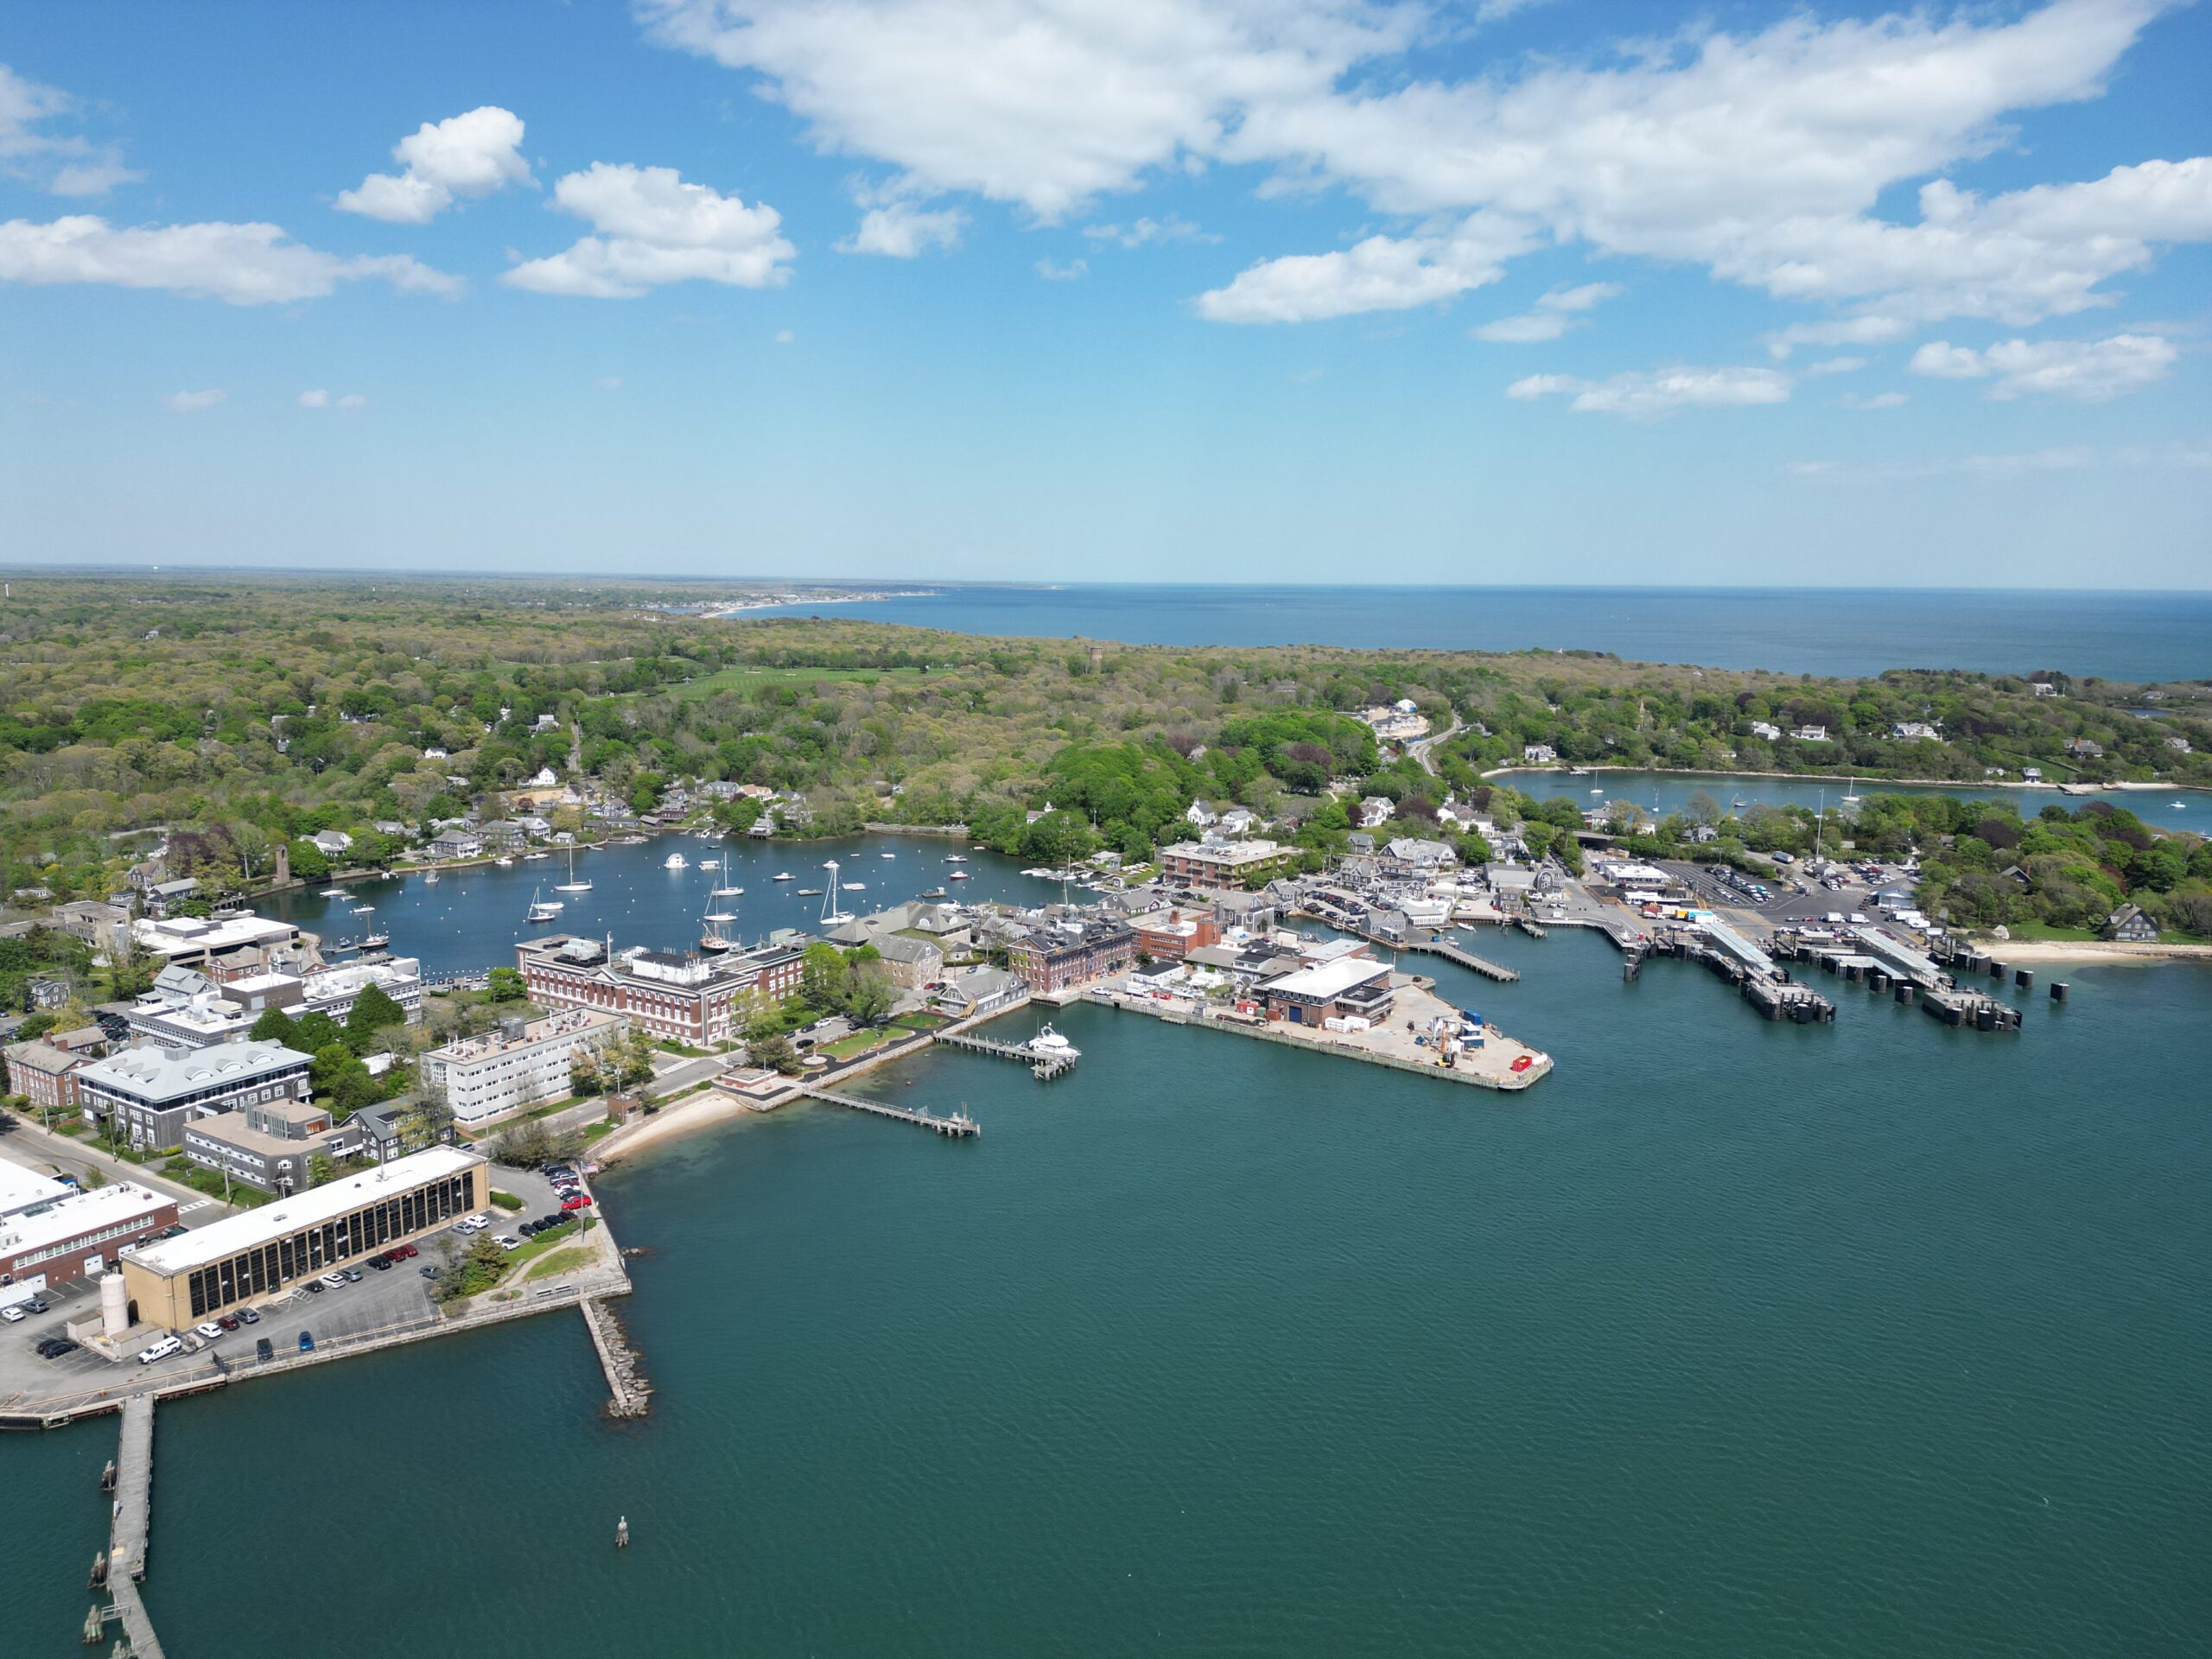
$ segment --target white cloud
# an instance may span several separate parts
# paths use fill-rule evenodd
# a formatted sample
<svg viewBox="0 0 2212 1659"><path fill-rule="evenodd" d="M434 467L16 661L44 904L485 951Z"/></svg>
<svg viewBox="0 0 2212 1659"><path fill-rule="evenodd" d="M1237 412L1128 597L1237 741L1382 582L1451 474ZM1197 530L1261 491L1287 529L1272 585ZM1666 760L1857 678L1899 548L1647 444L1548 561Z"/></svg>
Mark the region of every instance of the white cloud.
<svg viewBox="0 0 2212 1659"><path fill-rule="evenodd" d="M343 412L352 412L365 407L367 400L360 394L346 394L334 398L326 389L315 389L302 392L297 398L298 406L304 410L319 410L332 409Z"/></svg>
<svg viewBox="0 0 2212 1659"><path fill-rule="evenodd" d="M1223 238L1172 213L1160 218L1140 217L1128 224L1109 223L1084 226L1083 236L1095 242L1114 243L1127 250L1179 242L1219 243Z"/></svg>
<svg viewBox="0 0 2212 1659"><path fill-rule="evenodd" d="M1225 130L1251 105L1325 97L1343 72L1370 55L1404 45L1420 20L1410 8L1347 0L997 0L979 6L954 0L639 0L637 9L653 40L760 76L756 91L793 111L823 151L873 157L900 168L917 193L971 192L1053 221L1092 196L1131 187L1149 170L1218 154Z"/></svg>
<svg viewBox="0 0 2212 1659"><path fill-rule="evenodd" d="M164 400L165 406L173 413L188 414L200 412L214 407L224 400L226 393L218 388L197 391L180 391Z"/></svg>
<svg viewBox="0 0 2212 1659"><path fill-rule="evenodd" d="M1373 235L1347 249L1326 254L1286 256L1249 266L1226 287L1204 294L1195 302L1198 315L1211 321L1256 323L1304 321L1381 310L1406 308L1440 301L1498 280L1505 260L1528 249L1529 237L1525 226L1478 213L1446 235L1399 238Z"/></svg>
<svg viewBox="0 0 2212 1659"><path fill-rule="evenodd" d="M2042 474L2076 472L2101 463L2150 467L2184 467L2190 464L2185 452L2177 450L2155 455L2125 450L2103 456L2085 446L2071 446L2025 453L1977 454L1946 459L1869 466L1847 466L1827 460L1790 462L1785 470L1796 476L1847 482L1906 480L1959 476L2012 478Z"/></svg>
<svg viewBox="0 0 2212 1659"><path fill-rule="evenodd" d="M1789 375L1772 369L1740 367L1703 368L1675 367L1658 371L1626 372L1598 383L1563 375L1535 375L1516 381L1507 388L1507 397L1529 401L1552 395L1569 395L1575 411L1614 413L1641 419L1652 418L1684 408L1732 407L1787 402L1793 384Z"/></svg>
<svg viewBox="0 0 2212 1659"><path fill-rule="evenodd" d="M1910 401L1907 394L1893 391L1869 395L1845 393L1837 400L1841 407L1863 411L1878 411L1903 406Z"/></svg>
<svg viewBox="0 0 2212 1659"><path fill-rule="evenodd" d="M531 182L529 166L519 152L525 124L509 110L487 105L434 124L425 123L395 145L391 153L404 166L400 174L370 174L357 188L340 193L335 204L338 209L391 222L417 225L428 222L459 198L480 198L494 193L509 184Z"/></svg>
<svg viewBox="0 0 2212 1659"><path fill-rule="evenodd" d="M112 145L94 143L80 135L52 131L53 126L77 113L78 102L62 91L29 80L0 63L0 176L27 181L59 197L84 198L103 195L117 185L137 181L143 175L123 165L120 150Z"/></svg>
<svg viewBox="0 0 2212 1659"><path fill-rule="evenodd" d="M1478 27L1503 22L1524 10L1550 3L1553 0L1479 0L1474 9L1473 21Z"/></svg>
<svg viewBox="0 0 2212 1659"><path fill-rule="evenodd" d="M606 376L598 378L594 384L599 390L612 391L619 390L623 383L620 376Z"/></svg>
<svg viewBox="0 0 2212 1659"><path fill-rule="evenodd" d="M329 407L330 397L327 390L315 389L302 391L297 399L298 405L302 409L319 410Z"/></svg>
<svg viewBox="0 0 2212 1659"><path fill-rule="evenodd" d="M367 398L362 394L345 394L338 399L335 406L340 412L352 412L365 407Z"/></svg>
<svg viewBox="0 0 2212 1659"><path fill-rule="evenodd" d="M2164 378L2179 353L2171 342L2153 334L2124 334L2100 340L2008 340L1980 351L1941 341L1928 342L1916 351L1909 365L1914 372L1932 378L1961 379L1994 378L1989 397L2004 401L2031 394L2060 395L2087 402L2104 401L2133 391Z"/></svg>
<svg viewBox="0 0 2212 1659"><path fill-rule="evenodd" d="M1870 314L1813 323L1794 324L1764 336L1770 354L1778 359L1788 358L1797 346L1874 346L1891 342L1911 332L1911 325L1901 318Z"/></svg>
<svg viewBox="0 0 2212 1659"><path fill-rule="evenodd" d="M1587 319L1582 315L1604 301L1615 297L1626 291L1619 283L1595 283L1575 287L1555 288L1538 299L1530 312L1495 321L1472 330L1475 337L1496 343L1537 343L1557 339Z"/></svg>
<svg viewBox="0 0 2212 1659"><path fill-rule="evenodd" d="M1844 355L1807 365L1802 372L1807 378L1818 378L1843 373L1854 372L1866 367L1869 360L1864 357Z"/></svg>
<svg viewBox="0 0 2212 1659"><path fill-rule="evenodd" d="M518 264L502 277L510 285L543 293L598 298L635 298L660 284L696 279L753 289L786 283L797 249L779 233L780 216L765 203L750 206L702 185L684 183L675 169L595 162L586 171L565 175L556 185L551 205L588 221L598 234L584 238L560 254Z"/></svg>
<svg viewBox="0 0 2212 1659"><path fill-rule="evenodd" d="M783 345L790 345L796 342L797 336L793 331L787 328L779 330L773 337L776 344Z"/></svg>
<svg viewBox="0 0 2212 1659"><path fill-rule="evenodd" d="M343 257L290 242L281 227L270 224L214 222L118 229L97 216L74 215L42 224L18 219L0 224L0 281L35 285L92 283L158 289L241 305L288 302L328 295L340 282L379 278L406 292L456 295L464 284L404 255Z"/></svg>
<svg viewBox="0 0 2212 1659"><path fill-rule="evenodd" d="M1087 261L1079 257L1058 264L1048 256L1035 261L1034 269L1039 276L1048 281L1065 282L1078 280L1087 274Z"/></svg>
<svg viewBox="0 0 2212 1659"><path fill-rule="evenodd" d="M947 251L958 247L969 215L957 209L925 210L910 202L895 201L867 210L855 232L836 245L840 251L910 259L931 248Z"/></svg>

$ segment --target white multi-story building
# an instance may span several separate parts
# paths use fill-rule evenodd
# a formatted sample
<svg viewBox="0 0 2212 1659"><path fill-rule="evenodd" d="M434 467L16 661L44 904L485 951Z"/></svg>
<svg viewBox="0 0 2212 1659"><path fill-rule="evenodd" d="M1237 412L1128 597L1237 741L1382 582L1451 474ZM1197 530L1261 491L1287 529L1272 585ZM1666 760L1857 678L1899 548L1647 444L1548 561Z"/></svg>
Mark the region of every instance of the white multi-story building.
<svg viewBox="0 0 2212 1659"><path fill-rule="evenodd" d="M456 1122L472 1128L543 1101L568 1095L572 1058L580 1048L597 1055L626 1035L631 1025L626 1017L591 1009L567 1009L534 1020L508 1020L497 1033L457 1041L426 1053L422 1063L424 1084L442 1089Z"/></svg>

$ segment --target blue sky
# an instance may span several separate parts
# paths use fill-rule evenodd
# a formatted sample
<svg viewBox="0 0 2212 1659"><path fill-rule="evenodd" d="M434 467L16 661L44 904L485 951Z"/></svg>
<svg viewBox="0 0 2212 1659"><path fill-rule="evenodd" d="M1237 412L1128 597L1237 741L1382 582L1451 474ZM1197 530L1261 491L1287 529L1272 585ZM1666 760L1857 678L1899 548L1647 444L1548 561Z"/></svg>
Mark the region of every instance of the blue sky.
<svg viewBox="0 0 2212 1659"><path fill-rule="evenodd" d="M2211 587L2212 7L2133 0L1884 8L1485 0L1428 6L1315 0L664 0L629 6L578 4L12 7L0 46L0 518L16 560L989 579Z"/></svg>

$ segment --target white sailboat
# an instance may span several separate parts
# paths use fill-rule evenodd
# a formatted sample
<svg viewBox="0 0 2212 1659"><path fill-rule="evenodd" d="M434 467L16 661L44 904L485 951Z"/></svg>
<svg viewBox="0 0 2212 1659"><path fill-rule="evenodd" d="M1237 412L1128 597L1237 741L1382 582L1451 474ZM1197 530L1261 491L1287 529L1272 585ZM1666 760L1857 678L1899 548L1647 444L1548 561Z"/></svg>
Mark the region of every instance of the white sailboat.
<svg viewBox="0 0 2212 1659"><path fill-rule="evenodd" d="M838 893L839 889L838 876L841 865L836 861L827 861L823 866L830 873L830 883L823 894L824 903L818 922L824 928L840 925L853 919L851 914L839 908Z"/></svg>
<svg viewBox="0 0 2212 1659"><path fill-rule="evenodd" d="M741 896L744 891L742 886L717 886L711 890L711 897L722 898Z"/></svg>
<svg viewBox="0 0 2212 1659"><path fill-rule="evenodd" d="M593 884L588 880L580 880L576 876L575 864L575 849L572 845L569 850L569 879L567 882L556 886L556 892L570 893L588 892L592 890Z"/></svg>
<svg viewBox="0 0 2212 1659"><path fill-rule="evenodd" d="M557 918L564 906L559 901L543 901L537 889L534 888L532 900L526 912L526 920L531 924L550 923Z"/></svg>

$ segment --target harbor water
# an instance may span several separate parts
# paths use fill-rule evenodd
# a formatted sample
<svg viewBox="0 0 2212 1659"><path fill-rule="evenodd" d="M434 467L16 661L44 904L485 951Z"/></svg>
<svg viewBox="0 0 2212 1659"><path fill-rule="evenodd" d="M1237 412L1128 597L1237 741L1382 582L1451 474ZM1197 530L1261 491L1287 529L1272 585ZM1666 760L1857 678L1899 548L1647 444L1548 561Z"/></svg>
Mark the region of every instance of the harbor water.
<svg viewBox="0 0 2212 1659"><path fill-rule="evenodd" d="M602 1183L639 1287L624 1313L658 1393L645 1423L602 1421L603 1382L580 1321L564 1313L164 1406L146 1599L170 1652L245 1658L618 1653L897 1654L2173 1655L2198 1654L2212 1622L2212 1321L2203 1317L2212 1250L2209 969L2185 964L2069 967L2069 1005L2024 996L2024 1033L1985 1036L1840 984L1834 1026L1770 1025L1696 967L1656 961L1630 985L1603 939L1558 930L1477 941L1524 976L1505 987L1427 961L1446 993L1559 1056L1558 1072L1528 1094L1503 1096L1084 1005L1053 1016L1083 1058L1060 1082L980 1057L939 1052L864 1079L868 1090L981 1119L978 1142L810 1105L663 1146ZM59 1522L18 1533L0 1656L73 1648L112 1422L0 1442L0 1497Z"/></svg>

